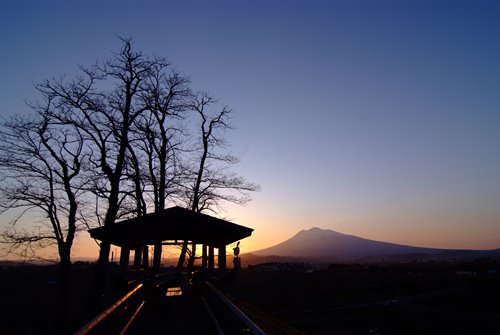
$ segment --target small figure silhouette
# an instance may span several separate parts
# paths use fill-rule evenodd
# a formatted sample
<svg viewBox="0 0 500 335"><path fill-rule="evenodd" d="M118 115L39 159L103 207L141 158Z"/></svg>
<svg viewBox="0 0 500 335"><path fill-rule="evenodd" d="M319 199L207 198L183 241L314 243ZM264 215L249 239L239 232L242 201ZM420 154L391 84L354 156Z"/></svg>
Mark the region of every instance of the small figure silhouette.
<svg viewBox="0 0 500 335"><path fill-rule="evenodd" d="M238 241L236 246L237 247L233 248L234 254L236 257L237 258L238 258L240 251L239 244L241 243Z"/></svg>

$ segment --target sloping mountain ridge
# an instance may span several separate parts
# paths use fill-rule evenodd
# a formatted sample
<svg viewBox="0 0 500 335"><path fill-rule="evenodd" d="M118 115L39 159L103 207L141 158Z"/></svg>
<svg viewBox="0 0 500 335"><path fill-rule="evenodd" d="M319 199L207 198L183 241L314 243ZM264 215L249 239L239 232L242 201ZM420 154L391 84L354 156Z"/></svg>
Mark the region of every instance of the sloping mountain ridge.
<svg viewBox="0 0 500 335"><path fill-rule="evenodd" d="M486 251L468 250L456 250L418 247L371 240L351 235L347 235L330 230L326 230L314 227L308 230L302 230L290 239L271 247L252 252L253 255L264 256L295 257L302 258L326 258L341 261L359 261L364 259L387 258L409 257L418 258L422 257L424 258L436 256L448 256L453 258L454 255L459 255L474 256L486 252L494 255L498 255L497 250Z"/></svg>

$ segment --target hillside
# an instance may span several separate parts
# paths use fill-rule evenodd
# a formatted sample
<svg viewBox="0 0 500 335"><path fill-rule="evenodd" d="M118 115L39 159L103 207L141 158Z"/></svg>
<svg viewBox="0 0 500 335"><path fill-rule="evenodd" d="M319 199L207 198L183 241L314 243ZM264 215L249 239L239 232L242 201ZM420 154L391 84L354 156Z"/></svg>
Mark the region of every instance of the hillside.
<svg viewBox="0 0 500 335"><path fill-rule="evenodd" d="M330 230L326 230L318 228L312 228L310 229L301 231L291 238L283 242L271 247L253 252L254 255L267 258L277 256L283 258L324 259L346 262L381 259L419 258L442 257L456 258L480 256L499 256L498 250L488 251L455 250L428 248L411 246L371 240L351 235L347 235Z"/></svg>

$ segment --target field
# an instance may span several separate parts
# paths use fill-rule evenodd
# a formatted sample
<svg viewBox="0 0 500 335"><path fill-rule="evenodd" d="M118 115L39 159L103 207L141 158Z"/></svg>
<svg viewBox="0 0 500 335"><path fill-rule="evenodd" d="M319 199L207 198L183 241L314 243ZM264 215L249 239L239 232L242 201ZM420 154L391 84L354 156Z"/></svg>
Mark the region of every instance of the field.
<svg viewBox="0 0 500 335"><path fill-rule="evenodd" d="M465 264L443 263L380 265L363 266L359 265L332 265L324 269L307 270L307 266L280 264L271 264L242 271L238 281L231 289L230 294L238 301L250 304L259 310L287 323L302 333L311 335L328 334L496 334L500 326L500 278L495 270L500 267L498 263L482 261Z"/></svg>
<svg viewBox="0 0 500 335"><path fill-rule="evenodd" d="M58 270L56 265L47 265L43 266L16 264L3 265L0 270L0 316L0 335L54 334L56 327L57 318L56 311ZM74 282L72 295L75 302L72 307L70 313L71 329L76 329L86 319L83 314L92 276L91 267L86 263L77 263L73 267Z"/></svg>
<svg viewBox="0 0 500 335"><path fill-rule="evenodd" d="M242 309L261 320L280 325L274 330L270 328L267 334L306 334L310 335L333 334L496 334L500 328L500 276L498 272L500 263L494 261L478 260L473 262L463 263L440 262L436 263L415 263L384 265L358 265L336 264L312 267L304 264L272 263L243 269L228 289L228 293ZM0 312L3 316L0 322L0 334L53 334L54 322L57 272L55 266L17 266L2 268L0 274ZM87 264L74 264L75 277L74 296L77 302L73 307L71 313L74 326L80 325L85 298L88 291L92 268Z"/></svg>

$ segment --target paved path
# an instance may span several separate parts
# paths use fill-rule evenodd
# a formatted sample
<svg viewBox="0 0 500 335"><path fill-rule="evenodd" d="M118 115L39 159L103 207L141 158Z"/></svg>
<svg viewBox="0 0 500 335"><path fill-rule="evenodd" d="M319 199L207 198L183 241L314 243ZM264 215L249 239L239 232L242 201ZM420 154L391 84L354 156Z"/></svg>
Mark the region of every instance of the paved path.
<svg viewBox="0 0 500 335"><path fill-rule="evenodd" d="M167 297L165 296L157 297L153 300L148 300L125 334L128 335L141 334L181 334L186 335L195 334L218 335L199 295L187 293L182 296Z"/></svg>

